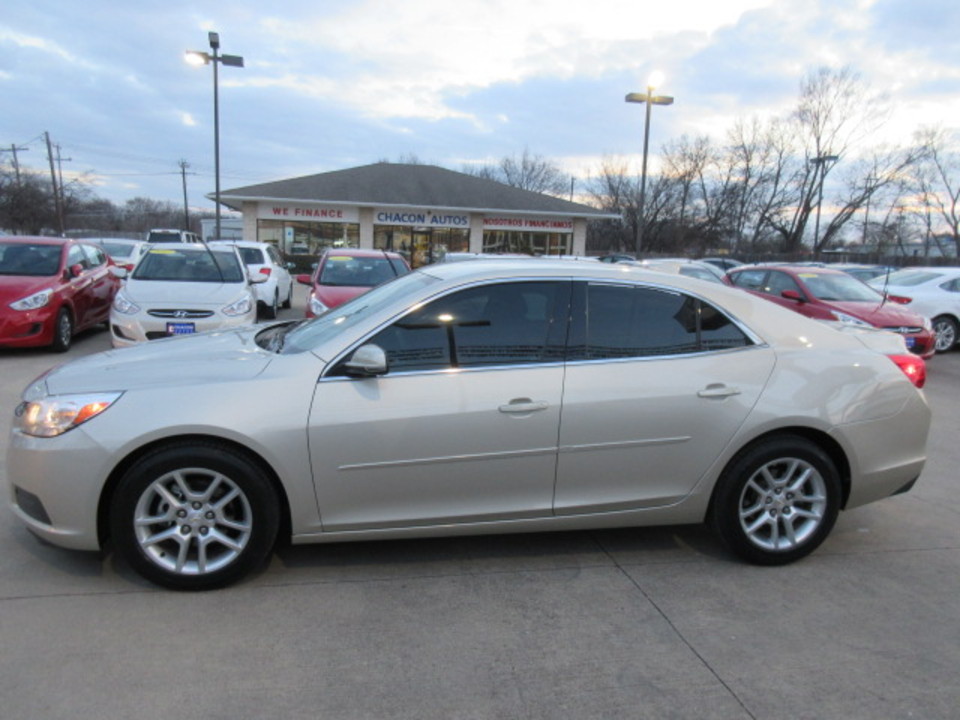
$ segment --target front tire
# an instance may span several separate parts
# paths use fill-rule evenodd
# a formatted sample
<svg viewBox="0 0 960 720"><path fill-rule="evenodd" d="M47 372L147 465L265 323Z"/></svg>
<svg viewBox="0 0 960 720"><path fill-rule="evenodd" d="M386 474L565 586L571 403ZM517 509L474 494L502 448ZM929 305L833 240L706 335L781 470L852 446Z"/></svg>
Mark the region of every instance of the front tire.
<svg viewBox="0 0 960 720"><path fill-rule="evenodd" d="M71 348L74 331L74 325L72 316L68 308L61 307L56 317L54 329L54 337L50 348L55 352L61 353L66 352Z"/></svg>
<svg viewBox="0 0 960 720"><path fill-rule="evenodd" d="M939 353L946 352L952 349L957 344L958 328L957 321L947 315L942 315L933 319L932 324L935 335L935 351Z"/></svg>
<svg viewBox="0 0 960 720"><path fill-rule="evenodd" d="M839 510L841 492L839 475L833 462L819 446L799 436L781 436L764 441L749 448L736 457L724 471L715 489L710 518L713 528L730 551L751 563L762 565L777 565L789 563L808 555L824 541L835 523Z"/></svg>
<svg viewBox="0 0 960 720"><path fill-rule="evenodd" d="M222 587L236 581L263 563L273 549L279 525L279 502L268 478L260 467L232 449L215 443L191 442L160 448L137 461L121 478L111 504L110 520L112 537L117 550L137 573L157 585L178 590L204 590Z"/></svg>

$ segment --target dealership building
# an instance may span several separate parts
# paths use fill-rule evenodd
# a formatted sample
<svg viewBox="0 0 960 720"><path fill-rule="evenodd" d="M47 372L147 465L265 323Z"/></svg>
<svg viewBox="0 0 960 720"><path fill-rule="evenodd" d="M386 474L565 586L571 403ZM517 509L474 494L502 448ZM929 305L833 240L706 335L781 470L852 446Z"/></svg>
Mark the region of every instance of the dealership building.
<svg viewBox="0 0 960 720"><path fill-rule="evenodd" d="M582 204L520 189L490 180L429 165L379 163L366 166L220 191L221 203L242 213L243 239L274 243L288 256L314 257L326 247L353 247L392 250L405 254L415 267L440 259L447 252L519 253L537 255L584 255L587 221L619 217Z"/></svg>

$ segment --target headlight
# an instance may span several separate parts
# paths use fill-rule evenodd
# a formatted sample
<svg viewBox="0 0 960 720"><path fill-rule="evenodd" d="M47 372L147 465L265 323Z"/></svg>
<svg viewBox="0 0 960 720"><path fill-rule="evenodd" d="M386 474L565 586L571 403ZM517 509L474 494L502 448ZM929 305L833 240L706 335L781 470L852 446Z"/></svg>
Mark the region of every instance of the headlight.
<svg viewBox="0 0 960 720"><path fill-rule="evenodd" d="M132 302L121 292L115 296L113 304L113 309L122 314L131 315L140 312L140 307Z"/></svg>
<svg viewBox="0 0 960 720"><path fill-rule="evenodd" d="M52 297L53 289L46 289L14 302L9 305L12 309L20 311L27 311L37 309L46 306Z"/></svg>
<svg viewBox="0 0 960 720"><path fill-rule="evenodd" d="M873 325L858 318L848 314L834 310L830 311L838 321L861 327L874 327Z"/></svg>
<svg viewBox="0 0 960 720"><path fill-rule="evenodd" d="M328 307L321 303L312 293L309 298L309 306L312 313L317 316L327 311Z"/></svg>
<svg viewBox="0 0 960 720"><path fill-rule="evenodd" d="M222 312L228 316L239 316L247 314L251 311L252 305L251 300L249 296L245 296L223 308Z"/></svg>
<svg viewBox="0 0 960 720"><path fill-rule="evenodd" d="M55 437L99 415L114 403L123 394L119 392L107 393L49 396L34 400L25 399L15 410L15 427L25 434L38 437Z"/></svg>

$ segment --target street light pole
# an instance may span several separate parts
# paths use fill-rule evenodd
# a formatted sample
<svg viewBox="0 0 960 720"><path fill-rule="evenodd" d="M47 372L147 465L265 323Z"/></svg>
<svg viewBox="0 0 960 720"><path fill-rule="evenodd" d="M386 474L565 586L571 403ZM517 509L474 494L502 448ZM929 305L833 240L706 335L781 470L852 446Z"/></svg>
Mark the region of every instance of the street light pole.
<svg viewBox="0 0 960 720"><path fill-rule="evenodd" d="M648 82L647 93L628 93L625 98L625 102L641 103L645 104L644 140L643 147L640 193L638 215L638 224L635 245L635 255L639 257L643 241L645 206L645 190L647 170L648 147L652 105L669 105L674 102L674 98L670 96L654 96L655 85L659 82L659 74L653 74Z"/></svg>
<svg viewBox="0 0 960 720"><path fill-rule="evenodd" d="M215 171L215 192L216 238L221 238L220 172L219 147L219 101L218 78L218 64L236 67L244 67L244 60L242 56L224 55L219 54L220 43L218 32L208 32L208 39L212 54L200 51L187 51L185 59L192 64L213 64L214 112L214 149Z"/></svg>
<svg viewBox="0 0 960 720"><path fill-rule="evenodd" d="M826 170L824 166L827 162L834 163L840 158L835 155L820 155L809 160L809 162L815 165L819 170L818 195L817 209L815 225L814 252L818 258L820 254L819 243L819 232L823 191L823 186Z"/></svg>

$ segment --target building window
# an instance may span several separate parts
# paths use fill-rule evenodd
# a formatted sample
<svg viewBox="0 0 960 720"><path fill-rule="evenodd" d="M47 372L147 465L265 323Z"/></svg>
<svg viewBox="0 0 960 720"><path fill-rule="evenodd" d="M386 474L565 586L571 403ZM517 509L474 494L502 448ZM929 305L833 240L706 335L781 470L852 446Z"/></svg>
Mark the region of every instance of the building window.
<svg viewBox="0 0 960 720"><path fill-rule="evenodd" d="M469 248L469 230L457 228L427 228L407 226L377 225L374 229L374 248L398 252L405 257L413 268L439 261L448 252L467 252Z"/></svg>
<svg viewBox="0 0 960 720"><path fill-rule="evenodd" d="M571 254L572 240L572 235L568 233L554 233L526 232L503 230L488 230L483 233L483 253L503 253L537 255L564 255Z"/></svg>
<svg viewBox="0 0 960 720"><path fill-rule="evenodd" d="M312 265L323 251L331 247L359 247L359 223L319 223L299 221L273 220L258 220L257 229L257 241L275 244L287 260L296 263L298 271L310 271Z"/></svg>

